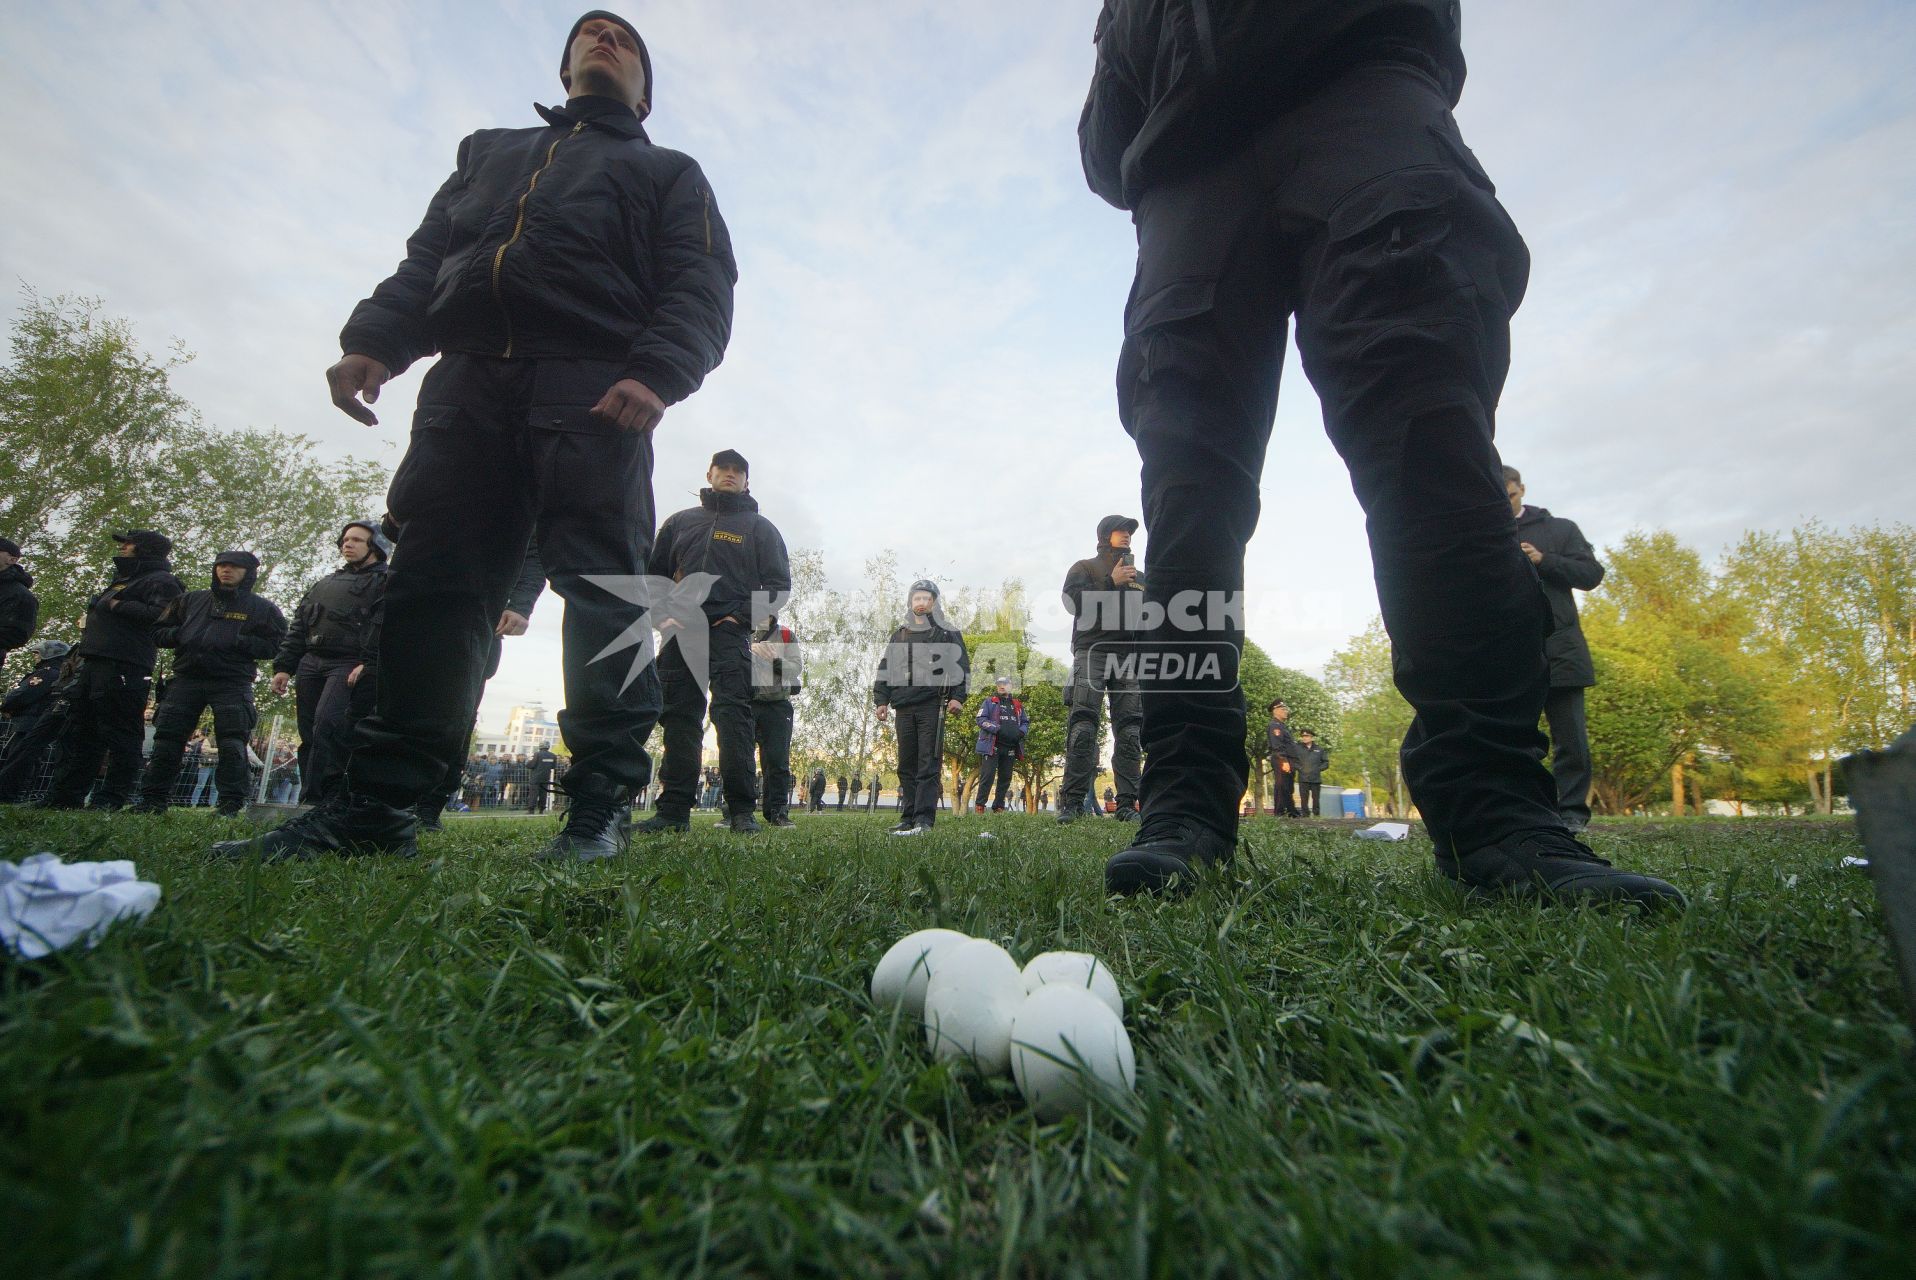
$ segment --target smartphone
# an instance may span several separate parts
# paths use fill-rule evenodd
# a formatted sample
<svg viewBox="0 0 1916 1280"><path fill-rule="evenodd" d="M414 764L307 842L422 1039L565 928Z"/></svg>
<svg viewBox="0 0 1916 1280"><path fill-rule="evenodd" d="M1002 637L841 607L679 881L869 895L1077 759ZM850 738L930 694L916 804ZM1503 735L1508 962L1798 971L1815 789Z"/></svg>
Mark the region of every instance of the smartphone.
<svg viewBox="0 0 1916 1280"><path fill-rule="evenodd" d="M1120 564L1126 567L1134 567L1135 563L1135 558L1133 553L1126 551L1121 558Z"/></svg>

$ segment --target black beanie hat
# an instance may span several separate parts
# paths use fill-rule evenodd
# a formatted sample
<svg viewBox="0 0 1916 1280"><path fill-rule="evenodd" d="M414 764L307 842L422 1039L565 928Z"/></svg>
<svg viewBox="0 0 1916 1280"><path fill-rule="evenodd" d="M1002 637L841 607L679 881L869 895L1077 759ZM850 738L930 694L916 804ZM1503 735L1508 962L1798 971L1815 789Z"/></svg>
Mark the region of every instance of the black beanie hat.
<svg viewBox="0 0 1916 1280"><path fill-rule="evenodd" d="M570 50L583 25L592 19L603 19L617 23L631 35L637 47L641 64L645 77L645 96L636 113L642 121L649 113L653 95L653 69L646 44L636 28L623 17L605 10L594 10L581 15L572 26L563 44L560 77L563 84L570 90Z"/></svg>

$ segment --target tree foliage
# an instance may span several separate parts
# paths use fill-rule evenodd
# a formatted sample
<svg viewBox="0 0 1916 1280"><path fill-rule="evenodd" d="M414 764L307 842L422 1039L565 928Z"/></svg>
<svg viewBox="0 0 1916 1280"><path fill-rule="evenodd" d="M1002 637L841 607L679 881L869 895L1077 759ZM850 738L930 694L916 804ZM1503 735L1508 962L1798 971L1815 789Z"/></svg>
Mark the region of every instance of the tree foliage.
<svg viewBox="0 0 1916 1280"><path fill-rule="evenodd" d="M1408 813L1408 798L1401 774L1400 748L1415 713L1394 685L1390 643L1380 618L1374 618L1364 631L1350 640L1326 665L1326 684L1340 707L1340 737L1326 778L1346 786L1368 788L1372 805L1388 796L1398 814Z"/></svg>

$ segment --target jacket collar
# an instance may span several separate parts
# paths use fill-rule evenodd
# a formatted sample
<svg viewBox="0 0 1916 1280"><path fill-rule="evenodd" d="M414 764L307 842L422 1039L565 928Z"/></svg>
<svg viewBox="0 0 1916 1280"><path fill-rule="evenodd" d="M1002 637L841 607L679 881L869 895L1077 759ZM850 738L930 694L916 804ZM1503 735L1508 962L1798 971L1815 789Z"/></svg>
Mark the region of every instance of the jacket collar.
<svg viewBox="0 0 1916 1280"><path fill-rule="evenodd" d="M722 492L709 487L705 487L700 490L700 504L704 509L719 512L758 511L758 505L751 493L734 494Z"/></svg>
<svg viewBox="0 0 1916 1280"><path fill-rule="evenodd" d="M166 558L142 557L121 557L117 556L112 559L115 570L115 580L126 580L156 572L170 572L170 563Z"/></svg>
<svg viewBox="0 0 1916 1280"><path fill-rule="evenodd" d="M0 571L0 581L19 581L23 586L31 588L33 582L33 578L23 565L15 563Z"/></svg>
<svg viewBox="0 0 1916 1280"><path fill-rule="evenodd" d="M609 98L588 95L569 99L564 106L551 108L535 103L535 109L547 123L556 127L570 128L580 123L588 123L622 138L650 141L637 115L625 104Z"/></svg>

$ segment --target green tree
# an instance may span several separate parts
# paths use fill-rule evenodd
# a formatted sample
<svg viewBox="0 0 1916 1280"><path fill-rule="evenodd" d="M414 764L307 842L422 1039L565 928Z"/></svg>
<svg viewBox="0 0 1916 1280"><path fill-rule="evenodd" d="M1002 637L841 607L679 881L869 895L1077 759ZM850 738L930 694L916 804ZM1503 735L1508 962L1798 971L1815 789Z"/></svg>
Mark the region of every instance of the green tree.
<svg viewBox="0 0 1916 1280"><path fill-rule="evenodd" d="M1696 553L1667 531L1634 532L1605 554L1607 570L1603 585L1588 597L1583 614L1585 632L1592 645L1652 662L1680 691L1683 715L1675 727L1670 779L1673 811L1679 813L1698 802L1689 772L1704 761L1754 763L1773 750L1784 727L1780 674L1748 647L1752 625L1748 610ZM1594 740L1603 733L1595 711L1590 716Z"/></svg>
<svg viewBox="0 0 1916 1280"><path fill-rule="evenodd" d="M1269 703L1281 697L1290 709L1293 731L1308 727L1315 732L1318 743L1336 755L1340 742L1340 712L1337 701L1325 684L1302 672L1274 664L1262 648L1247 639L1240 662L1239 675L1247 706L1246 749L1250 759L1250 782L1254 805L1261 811L1273 782L1266 750Z"/></svg>
<svg viewBox="0 0 1916 1280"><path fill-rule="evenodd" d="M1398 691L1393 680L1390 642L1380 619L1374 618L1367 628L1335 653L1326 666L1326 683L1340 707L1340 746L1333 754L1326 780L1367 789L1367 801L1373 806L1388 797L1398 815L1409 812L1408 796L1401 772L1400 747L1415 713Z"/></svg>
<svg viewBox="0 0 1916 1280"><path fill-rule="evenodd" d="M1589 727L1595 808L1605 814L1625 814L1639 809L1668 784L1670 770L1694 746L1688 734L1689 716L1685 691L1679 680L1658 661L1623 651L1593 645L1592 652L1597 682L1585 695Z"/></svg>
<svg viewBox="0 0 1916 1280"><path fill-rule="evenodd" d="M87 602L109 577L112 548L106 534L131 527L160 529L175 541L173 564L189 590L207 584L212 556L231 547L251 550L262 560L259 591L290 611L303 591L335 561L334 534L347 519L379 513L388 477L383 467L361 460L321 461L308 439L270 430L214 430L172 386L172 374L191 357L176 344L163 358L145 352L125 321L106 315L95 299L44 298L30 290L11 332L10 359L0 373L0 529L28 549L42 607L42 636L75 640ZM273 706L262 681L263 712Z"/></svg>
<svg viewBox="0 0 1916 1280"><path fill-rule="evenodd" d="M1916 528L1903 524L1854 528L1842 534L1814 521L1786 533L1748 533L1727 559L1722 579L1751 621L1750 648L1778 674L1786 692L1792 729L1785 744L1756 774L1792 773L1806 782L1816 808L1829 812L1837 758L1852 751L1884 748L1916 719Z"/></svg>

